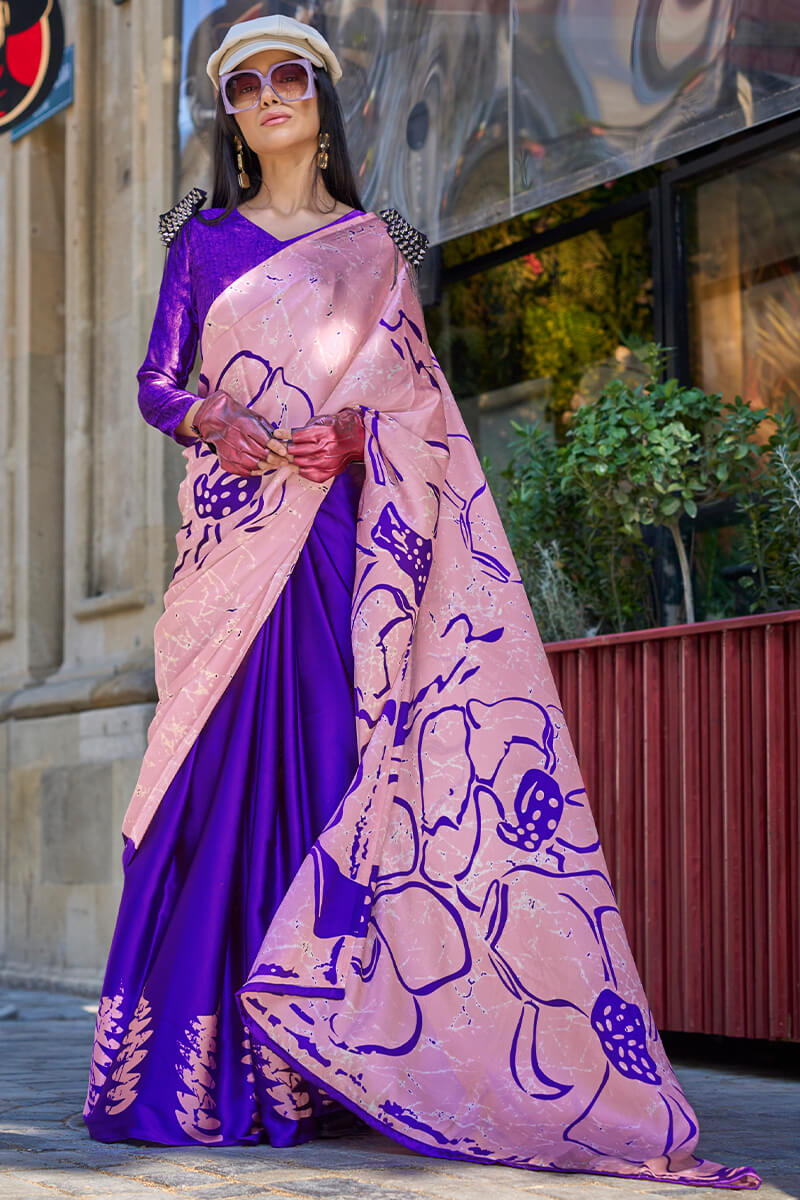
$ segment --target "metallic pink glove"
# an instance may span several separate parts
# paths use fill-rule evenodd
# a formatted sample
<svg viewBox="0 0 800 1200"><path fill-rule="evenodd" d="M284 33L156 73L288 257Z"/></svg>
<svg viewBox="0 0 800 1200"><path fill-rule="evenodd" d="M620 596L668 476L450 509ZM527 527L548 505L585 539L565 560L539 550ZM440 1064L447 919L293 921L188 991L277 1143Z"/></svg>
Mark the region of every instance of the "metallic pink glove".
<svg viewBox="0 0 800 1200"><path fill-rule="evenodd" d="M289 452L294 463L303 477L315 482L321 482L343 471L352 462L363 461L365 436L362 414L358 410L345 408L334 414L319 416L311 419L305 426L292 430L292 438L288 445Z"/></svg>
<svg viewBox="0 0 800 1200"><path fill-rule="evenodd" d="M192 427L201 439L212 447L225 471L234 475L247 476L259 470L258 463L266 459L268 452L268 442L273 430L265 420L234 399L221 389L204 398L194 415Z"/></svg>

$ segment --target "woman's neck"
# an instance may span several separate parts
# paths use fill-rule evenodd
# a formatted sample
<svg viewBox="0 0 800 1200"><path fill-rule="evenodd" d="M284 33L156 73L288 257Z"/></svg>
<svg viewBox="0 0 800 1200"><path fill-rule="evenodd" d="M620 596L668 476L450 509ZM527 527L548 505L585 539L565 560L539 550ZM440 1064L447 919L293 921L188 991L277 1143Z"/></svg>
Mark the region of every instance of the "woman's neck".
<svg viewBox="0 0 800 1200"><path fill-rule="evenodd" d="M260 159L262 183L259 192L245 204L249 211L269 212L280 219L289 222L295 217L316 213L327 213L336 207L336 203L321 180L314 189L315 177L314 163L304 158L300 161L293 154L291 162L271 156Z"/></svg>

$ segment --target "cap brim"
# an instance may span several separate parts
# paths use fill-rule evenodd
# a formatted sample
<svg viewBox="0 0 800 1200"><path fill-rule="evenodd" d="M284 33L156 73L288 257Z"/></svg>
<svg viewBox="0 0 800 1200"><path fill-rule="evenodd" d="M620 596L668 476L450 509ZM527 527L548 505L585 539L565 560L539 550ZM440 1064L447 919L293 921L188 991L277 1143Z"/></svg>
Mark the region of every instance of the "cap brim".
<svg viewBox="0 0 800 1200"><path fill-rule="evenodd" d="M218 77L234 69L252 55L267 49L284 49L291 52L298 58L306 58L315 66L324 68L325 64L323 59L317 54L307 49L299 49L297 45L278 38L263 37L265 38L250 41L240 46L234 47L221 61L217 73Z"/></svg>

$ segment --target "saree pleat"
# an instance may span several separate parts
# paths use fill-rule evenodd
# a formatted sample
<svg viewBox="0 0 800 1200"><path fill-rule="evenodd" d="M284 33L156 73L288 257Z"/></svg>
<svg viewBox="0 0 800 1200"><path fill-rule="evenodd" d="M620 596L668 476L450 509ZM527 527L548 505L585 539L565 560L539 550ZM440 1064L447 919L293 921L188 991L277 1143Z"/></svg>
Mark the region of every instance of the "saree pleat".
<svg viewBox="0 0 800 1200"><path fill-rule="evenodd" d="M260 1083L235 1000L286 888L348 787L357 763L350 614L355 558L355 530L360 481L353 470L337 478L320 507L302 553L278 601L172 783L136 855L126 855L124 888L103 989L109 1021L96 1046L86 1121L93 1137L104 1142L130 1138L174 1144L257 1142L265 1137L274 1145L295 1144L316 1134L316 1117L291 1121L275 1110ZM204 1069L216 1072L214 1097L204 1085ZM115 1035L126 1029L127 1046ZM134 1010L144 994L147 1007Z"/></svg>

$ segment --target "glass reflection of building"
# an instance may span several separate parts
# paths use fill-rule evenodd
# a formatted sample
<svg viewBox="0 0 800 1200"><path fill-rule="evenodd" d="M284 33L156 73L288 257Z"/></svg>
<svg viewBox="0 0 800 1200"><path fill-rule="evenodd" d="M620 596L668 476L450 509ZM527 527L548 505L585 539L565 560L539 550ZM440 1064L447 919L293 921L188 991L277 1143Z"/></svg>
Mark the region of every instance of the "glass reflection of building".
<svg viewBox="0 0 800 1200"><path fill-rule="evenodd" d="M422 279L433 342L480 450L498 467L506 460L510 420L540 419L562 428L570 410L592 398L611 376L641 372L634 344L654 337L671 348L673 371L684 380L760 403L800 402L800 358L793 333L800 302L800 142L800 23L792 0L542 0L510 5L474 0L470 4L311 0L305 6L183 0L183 62L180 107L181 181L185 189L206 177L213 96L204 72L205 59L231 21L280 10L319 25L339 52L346 70L339 88L365 204L372 209L396 206L434 242Z"/></svg>

